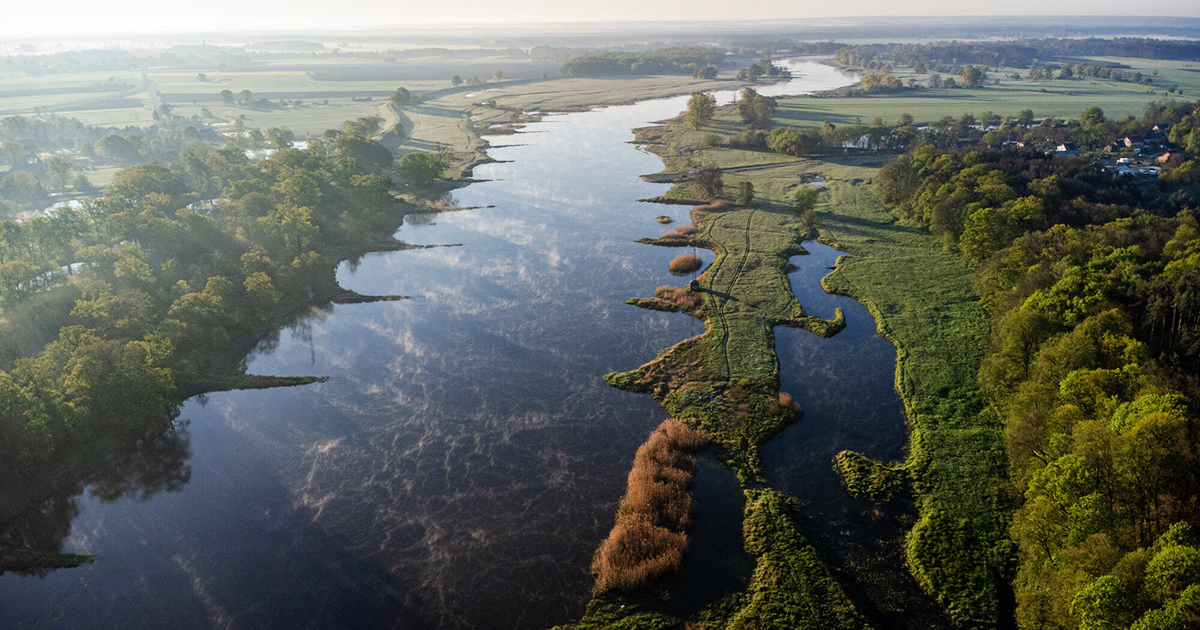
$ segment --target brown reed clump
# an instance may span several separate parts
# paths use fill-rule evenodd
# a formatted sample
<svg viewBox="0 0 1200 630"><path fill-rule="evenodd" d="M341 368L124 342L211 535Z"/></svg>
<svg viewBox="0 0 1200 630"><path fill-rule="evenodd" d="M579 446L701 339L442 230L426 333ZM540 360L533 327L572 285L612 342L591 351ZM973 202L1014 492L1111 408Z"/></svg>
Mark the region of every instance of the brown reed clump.
<svg viewBox="0 0 1200 630"><path fill-rule="evenodd" d="M701 307L701 299L700 295L683 288L670 285L662 285L657 287L654 294L656 298L672 303L682 310L692 310Z"/></svg>
<svg viewBox="0 0 1200 630"><path fill-rule="evenodd" d="M650 583L664 576L677 573L681 569L687 544L686 535L655 526L641 519L630 519L616 525L610 535L601 545L591 566L596 576L595 592L631 591Z"/></svg>
<svg viewBox="0 0 1200 630"><path fill-rule="evenodd" d="M689 224L680 224L675 227L675 232L681 235L690 235L695 233L699 230L696 226Z"/></svg>
<svg viewBox="0 0 1200 630"><path fill-rule="evenodd" d="M695 206L692 210L703 211L712 211L716 212L728 210L733 207L733 203L727 200L717 200Z"/></svg>
<svg viewBox="0 0 1200 630"><path fill-rule="evenodd" d="M778 397L778 402L781 407L789 409L797 413L801 412L802 408L799 402L794 400L790 394L785 392L779 392Z"/></svg>
<svg viewBox="0 0 1200 630"><path fill-rule="evenodd" d="M703 264L702 260L697 254L685 254L676 257L669 262L669 270L672 275L685 275L699 270Z"/></svg>
<svg viewBox="0 0 1200 630"><path fill-rule="evenodd" d="M661 431L675 448L690 453L696 452L709 445L709 437L695 430L676 419L668 419L659 426L657 431Z"/></svg>
<svg viewBox="0 0 1200 630"><path fill-rule="evenodd" d="M707 445L708 438L674 419L669 419L660 425L637 451L627 482L627 491L620 504L614 527L593 558L592 571L596 578L594 593L636 590L664 577L679 573L687 546L686 529L691 522L692 504L690 488L694 478L695 460L689 454Z"/></svg>

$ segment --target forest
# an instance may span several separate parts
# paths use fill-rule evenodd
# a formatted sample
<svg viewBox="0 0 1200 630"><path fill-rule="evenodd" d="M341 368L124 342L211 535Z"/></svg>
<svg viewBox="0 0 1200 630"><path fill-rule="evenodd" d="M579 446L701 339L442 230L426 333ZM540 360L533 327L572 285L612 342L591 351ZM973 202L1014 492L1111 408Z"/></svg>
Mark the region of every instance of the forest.
<svg viewBox="0 0 1200 630"><path fill-rule="evenodd" d="M251 162L240 147L190 151L172 163L151 162L122 171L101 199L25 221L0 223L0 298L5 313L0 378L0 488L6 489L0 522L11 524L30 505L36 506L58 487L90 473L123 448L154 441L171 429L177 405L186 397L204 391L263 384L244 375L244 355L269 332L308 306L346 297L333 278L334 264L351 252L386 246L401 214L383 170L394 162L390 151L354 131L362 129L353 122L311 140L307 149L285 149L260 162ZM21 527L7 527L0 542L0 569L28 571L59 562L53 549L36 549ZM302 379L275 379L270 383L306 382Z"/></svg>
<svg viewBox="0 0 1200 630"><path fill-rule="evenodd" d="M1200 398L1200 238L1196 214L1195 148L1189 145L1173 169L1152 181L1105 172L1084 157L1057 157L1018 148L999 150L978 141L951 147L920 143L882 168L875 190L899 218L924 226L975 270L975 288L992 322L990 346L978 376L983 390L1002 418L1012 475L1008 498L1014 511L1011 535L1017 549L1014 586L1019 626L1033 628L1186 628L1200 619L1200 510L1196 400ZM1195 104L1154 103L1139 124L1169 127L1173 138L1186 139L1200 120ZM1110 122L1092 111L1057 132L1096 147L1135 121Z"/></svg>

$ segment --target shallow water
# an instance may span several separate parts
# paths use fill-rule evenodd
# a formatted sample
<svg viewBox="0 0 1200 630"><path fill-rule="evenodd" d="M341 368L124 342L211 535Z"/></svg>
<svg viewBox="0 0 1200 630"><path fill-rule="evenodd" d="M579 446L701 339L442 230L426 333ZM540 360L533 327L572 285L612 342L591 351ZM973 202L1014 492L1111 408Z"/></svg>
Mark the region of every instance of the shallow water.
<svg viewBox="0 0 1200 630"><path fill-rule="evenodd" d="M908 435L902 401L895 389L896 347L877 334L876 323L866 308L851 298L825 293L819 280L829 273L841 253L821 243L810 241L803 243L809 254L790 259L797 268L789 277L793 291L808 314L831 319L839 306L846 317L846 329L826 340L804 330L776 327L776 351L780 361L781 390L792 394L805 408L802 418L763 447L762 455L769 485L799 499L801 526L863 610L890 628L944 628L943 612L924 595L907 569L902 554L904 533L911 529L915 516L911 504L899 500L882 505L849 496L833 466L834 455L848 449L886 463L904 459Z"/></svg>
<svg viewBox="0 0 1200 630"><path fill-rule="evenodd" d="M82 495L63 550L97 554L95 564L38 578L0 576L0 627L77 628L226 628L267 627L536 628L567 621L581 613L592 584L587 564L608 530L635 450L666 414L650 397L611 389L599 378L606 372L633 368L700 329L691 317L641 310L624 304L626 298L651 295L657 284L682 284L665 270L678 251L633 243L669 230L654 219L662 213L687 222L687 207L637 203L666 190L636 176L661 170L661 161L629 144L633 127L677 114L687 103L683 97L547 118L489 151L500 162L476 168L475 177L489 179L453 193L456 204L480 209L409 217L396 236L404 242L455 246L373 254L342 264L337 276L344 286L363 294L410 294L407 301L339 306L315 313L262 345L249 361L250 373L330 376L327 383L297 388L213 394L187 401L181 415L191 457L172 464L190 466L190 479L177 490L106 502ZM704 463L698 481L697 538L737 548L741 494L729 473ZM768 95L835 87L848 81L828 66L797 63L797 80L759 90ZM683 597L704 600L744 580L745 560L734 555L690 562L689 576L725 569L734 578Z"/></svg>

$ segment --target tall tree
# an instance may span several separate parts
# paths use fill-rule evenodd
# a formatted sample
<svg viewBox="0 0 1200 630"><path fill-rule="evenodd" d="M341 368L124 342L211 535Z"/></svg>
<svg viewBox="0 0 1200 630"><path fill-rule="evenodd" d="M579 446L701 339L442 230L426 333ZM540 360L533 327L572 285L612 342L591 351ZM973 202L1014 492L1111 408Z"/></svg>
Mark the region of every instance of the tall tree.
<svg viewBox="0 0 1200 630"><path fill-rule="evenodd" d="M715 112L716 100L714 96L701 92L693 92L689 100L686 118L687 122L694 128L699 128L711 121Z"/></svg>

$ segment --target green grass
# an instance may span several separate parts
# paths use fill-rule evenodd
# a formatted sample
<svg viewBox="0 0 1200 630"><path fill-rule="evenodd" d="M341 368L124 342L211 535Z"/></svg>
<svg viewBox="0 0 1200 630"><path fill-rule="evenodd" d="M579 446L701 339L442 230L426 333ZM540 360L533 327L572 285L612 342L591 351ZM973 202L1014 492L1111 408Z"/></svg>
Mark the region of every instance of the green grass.
<svg viewBox="0 0 1200 630"><path fill-rule="evenodd" d="M726 189L733 189L742 181L752 181L762 206L782 209L796 187L818 177L829 181L818 202L818 227L822 240L836 245L852 256L841 258L837 270L823 280L827 290L850 295L866 305L875 317L879 330L898 347L896 385L904 400L911 431L908 459L887 468L913 479L920 519L908 538L907 555L910 567L924 588L939 599L959 622L971 626L993 626L998 622L1001 593L1010 578L1006 511L997 506L994 489L1006 479L1007 467L1000 424L988 410L977 387L976 376L986 340L987 321L971 288L971 271L921 229L900 224L878 204L868 185L888 156L855 154L827 160L799 159L771 153L725 148L698 149L708 133L733 134L745 129L731 108L721 108L711 125L696 131L677 124L661 135L652 148L667 156L667 172L681 172L699 163L723 168ZM759 349L745 338L735 342L749 353L730 370L742 374L746 364L763 364ZM779 99L781 113L815 102L832 104L879 99L795 99ZM766 290L771 279L761 276L736 289L744 293ZM716 227L735 228L731 215ZM751 225L756 240L764 225ZM687 196L686 187L678 187L674 194ZM869 462L860 460L858 468L869 467Z"/></svg>
<svg viewBox="0 0 1200 630"><path fill-rule="evenodd" d="M744 529L746 551L756 558L756 567L747 592L747 602L732 618L726 626L727 630L769 629L824 630L828 629L863 630L870 627L853 605L839 584L833 579L813 548L800 532L793 516L797 508L796 501L774 490L746 490Z"/></svg>
<svg viewBox="0 0 1200 630"><path fill-rule="evenodd" d="M996 492L1008 475L1000 422L985 405L975 379L986 341L987 322L971 289L971 272L922 230L901 225L882 209L865 184L871 171L861 169L858 184L830 179L830 198L819 210L819 229L823 238L851 254L822 283L831 291L849 295L864 303L875 317L879 330L898 347L896 386L904 400L911 431L907 465L915 479L920 520L909 535L907 557L917 579L946 606L955 618L968 625L992 626L998 622L1000 595L1010 577L1007 533L1008 513L997 505Z"/></svg>
<svg viewBox="0 0 1200 630"><path fill-rule="evenodd" d="M858 116L868 125L876 117L881 117L886 123L893 124L902 113L909 113L918 123L934 121L945 115L958 117L967 112L977 116L988 110L1000 116L1016 116L1022 109L1032 109L1038 118L1052 115L1061 118L1077 118L1080 112L1092 106L1100 106L1108 118L1119 119L1128 116L1141 116L1150 101L1172 98L1180 100L1200 98L1200 73L1176 70L1172 76L1179 75L1177 82L1185 93L1168 95L1162 87L1095 79L1003 82L997 86L989 85L979 89L930 89L890 95L847 97L803 97L781 100L776 115L777 124L812 127L828 121L836 125L851 124Z"/></svg>

